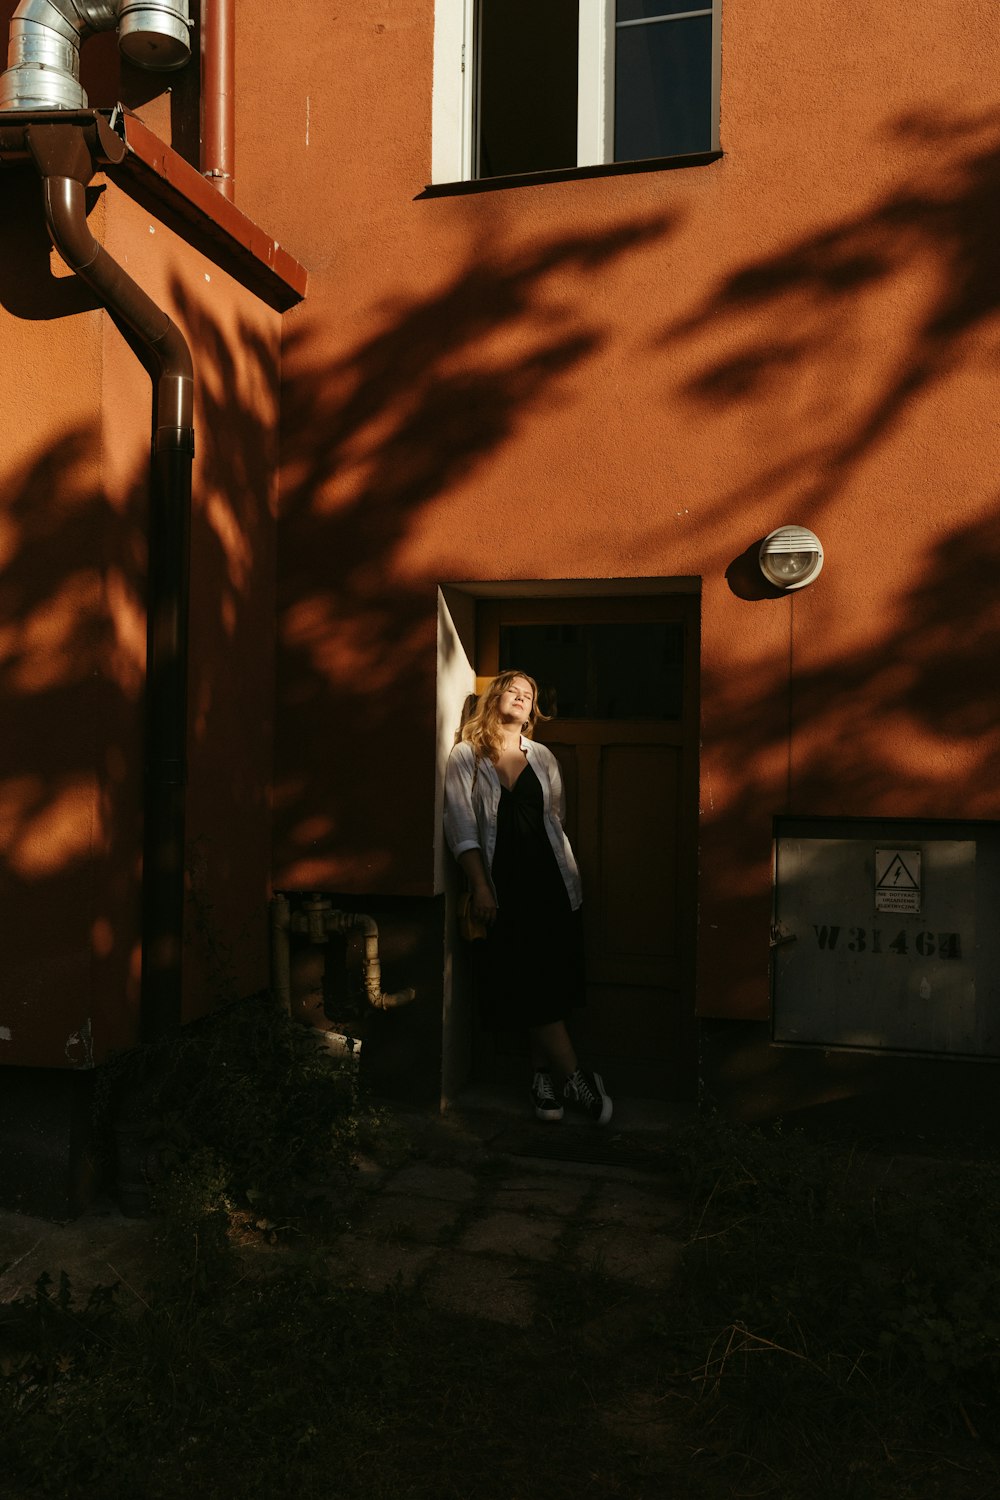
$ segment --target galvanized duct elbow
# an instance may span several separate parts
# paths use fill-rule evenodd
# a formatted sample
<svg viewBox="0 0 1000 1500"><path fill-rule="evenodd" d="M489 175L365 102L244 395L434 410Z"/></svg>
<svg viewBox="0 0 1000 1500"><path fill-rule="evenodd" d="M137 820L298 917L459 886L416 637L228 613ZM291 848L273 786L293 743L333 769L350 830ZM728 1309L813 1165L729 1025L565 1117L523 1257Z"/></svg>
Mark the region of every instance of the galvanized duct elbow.
<svg viewBox="0 0 1000 1500"><path fill-rule="evenodd" d="M0 110L50 110L87 108L87 96L79 82L81 41L96 32L118 29L120 51L132 62L151 69L174 70L184 65L190 57L190 18L187 0L21 0L11 19L7 69L0 78Z"/></svg>

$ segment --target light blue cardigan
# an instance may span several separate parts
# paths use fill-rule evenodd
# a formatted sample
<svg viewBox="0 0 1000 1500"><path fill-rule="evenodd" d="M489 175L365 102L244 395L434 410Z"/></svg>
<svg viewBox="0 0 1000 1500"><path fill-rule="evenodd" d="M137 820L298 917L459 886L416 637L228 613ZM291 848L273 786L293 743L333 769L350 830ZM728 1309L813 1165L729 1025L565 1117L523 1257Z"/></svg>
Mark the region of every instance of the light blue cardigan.
<svg viewBox="0 0 1000 1500"><path fill-rule="evenodd" d="M476 848L481 851L487 875L491 872L496 843L498 806L502 787L495 766L486 758L477 762L474 750L468 742L460 742L451 751L445 775L444 826L447 843L456 859L464 852ZM547 747L522 737L520 744L542 787L545 828L567 891L572 909L576 910L582 903L582 892L578 866L563 826L564 800L562 777L556 757Z"/></svg>

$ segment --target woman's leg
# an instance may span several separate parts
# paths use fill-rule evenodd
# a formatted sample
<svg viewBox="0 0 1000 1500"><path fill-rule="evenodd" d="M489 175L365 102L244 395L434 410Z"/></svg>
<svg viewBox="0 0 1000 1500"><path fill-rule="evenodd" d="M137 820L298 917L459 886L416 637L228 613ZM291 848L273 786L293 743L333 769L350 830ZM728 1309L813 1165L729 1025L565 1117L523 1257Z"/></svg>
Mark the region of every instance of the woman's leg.
<svg viewBox="0 0 1000 1500"><path fill-rule="evenodd" d="M557 1021L538 1027L530 1028L529 1033L532 1065L535 1070L542 1069L559 1072L566 1078L572 1077L578 1067L577 1058L564 1021Z"/></svg>
<svg viewBox="0 0 1000 1500"><path fill-rule="evenodd" d="M532 1063L535 1071L560 1071L567 1083L562 1097L569 1106L582 1112L596 1124L604 1125L612 1118L613 1102L604 1088L600 1075L579 1072L577 1057L564 1022L559 1021L529 1029ZM536 1115L541 1119L562 1119L562 1101L553 1096L551 1085L546 1082L544 1088L536 1089Z"/></svg>

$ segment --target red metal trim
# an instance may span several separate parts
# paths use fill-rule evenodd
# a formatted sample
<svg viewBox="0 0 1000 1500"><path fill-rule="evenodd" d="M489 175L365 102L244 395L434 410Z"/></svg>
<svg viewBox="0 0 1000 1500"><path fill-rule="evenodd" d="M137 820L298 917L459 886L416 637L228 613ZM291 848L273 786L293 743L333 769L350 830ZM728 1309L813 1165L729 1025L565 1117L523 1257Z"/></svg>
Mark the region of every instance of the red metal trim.
<svg viewBox="0 0 1000 1500"><path fill-rule="evenodd" d="M307 270L225 197L199 172L133 115L117 110L112 117L116 129L104 114L94 111L0 112L0 164L31 159L26 137L26 128L46 125L82 128L96 167L135 200L271 306L283 312L306 297Z"/></svg>
<svg viewBox="0 0 1000 1500"><path fill-rule="evenodd" d="M138 201L155 200L155 213L228 272L277 309L286 311L306 296L307 270L221 194L200 172L160 139L133 114L119 115L118 125L129 151L119 165L109 161L103 168L109 178Z"/></svg>

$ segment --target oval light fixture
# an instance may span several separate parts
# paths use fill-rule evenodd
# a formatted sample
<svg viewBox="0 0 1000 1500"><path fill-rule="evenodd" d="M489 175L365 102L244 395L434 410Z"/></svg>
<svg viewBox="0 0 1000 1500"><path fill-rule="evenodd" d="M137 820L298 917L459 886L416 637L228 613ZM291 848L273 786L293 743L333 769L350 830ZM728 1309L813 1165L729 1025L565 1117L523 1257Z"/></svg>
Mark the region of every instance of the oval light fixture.
<svg viewBox="0 0 1000 1500"><path fill-rule="evenodd" d="M802 588L814 581L822 570L824 555L821 543L813 532L800 526L783 526L771 532L762 542L758 554L760 568L768 582L786 591Z"/></svg>

